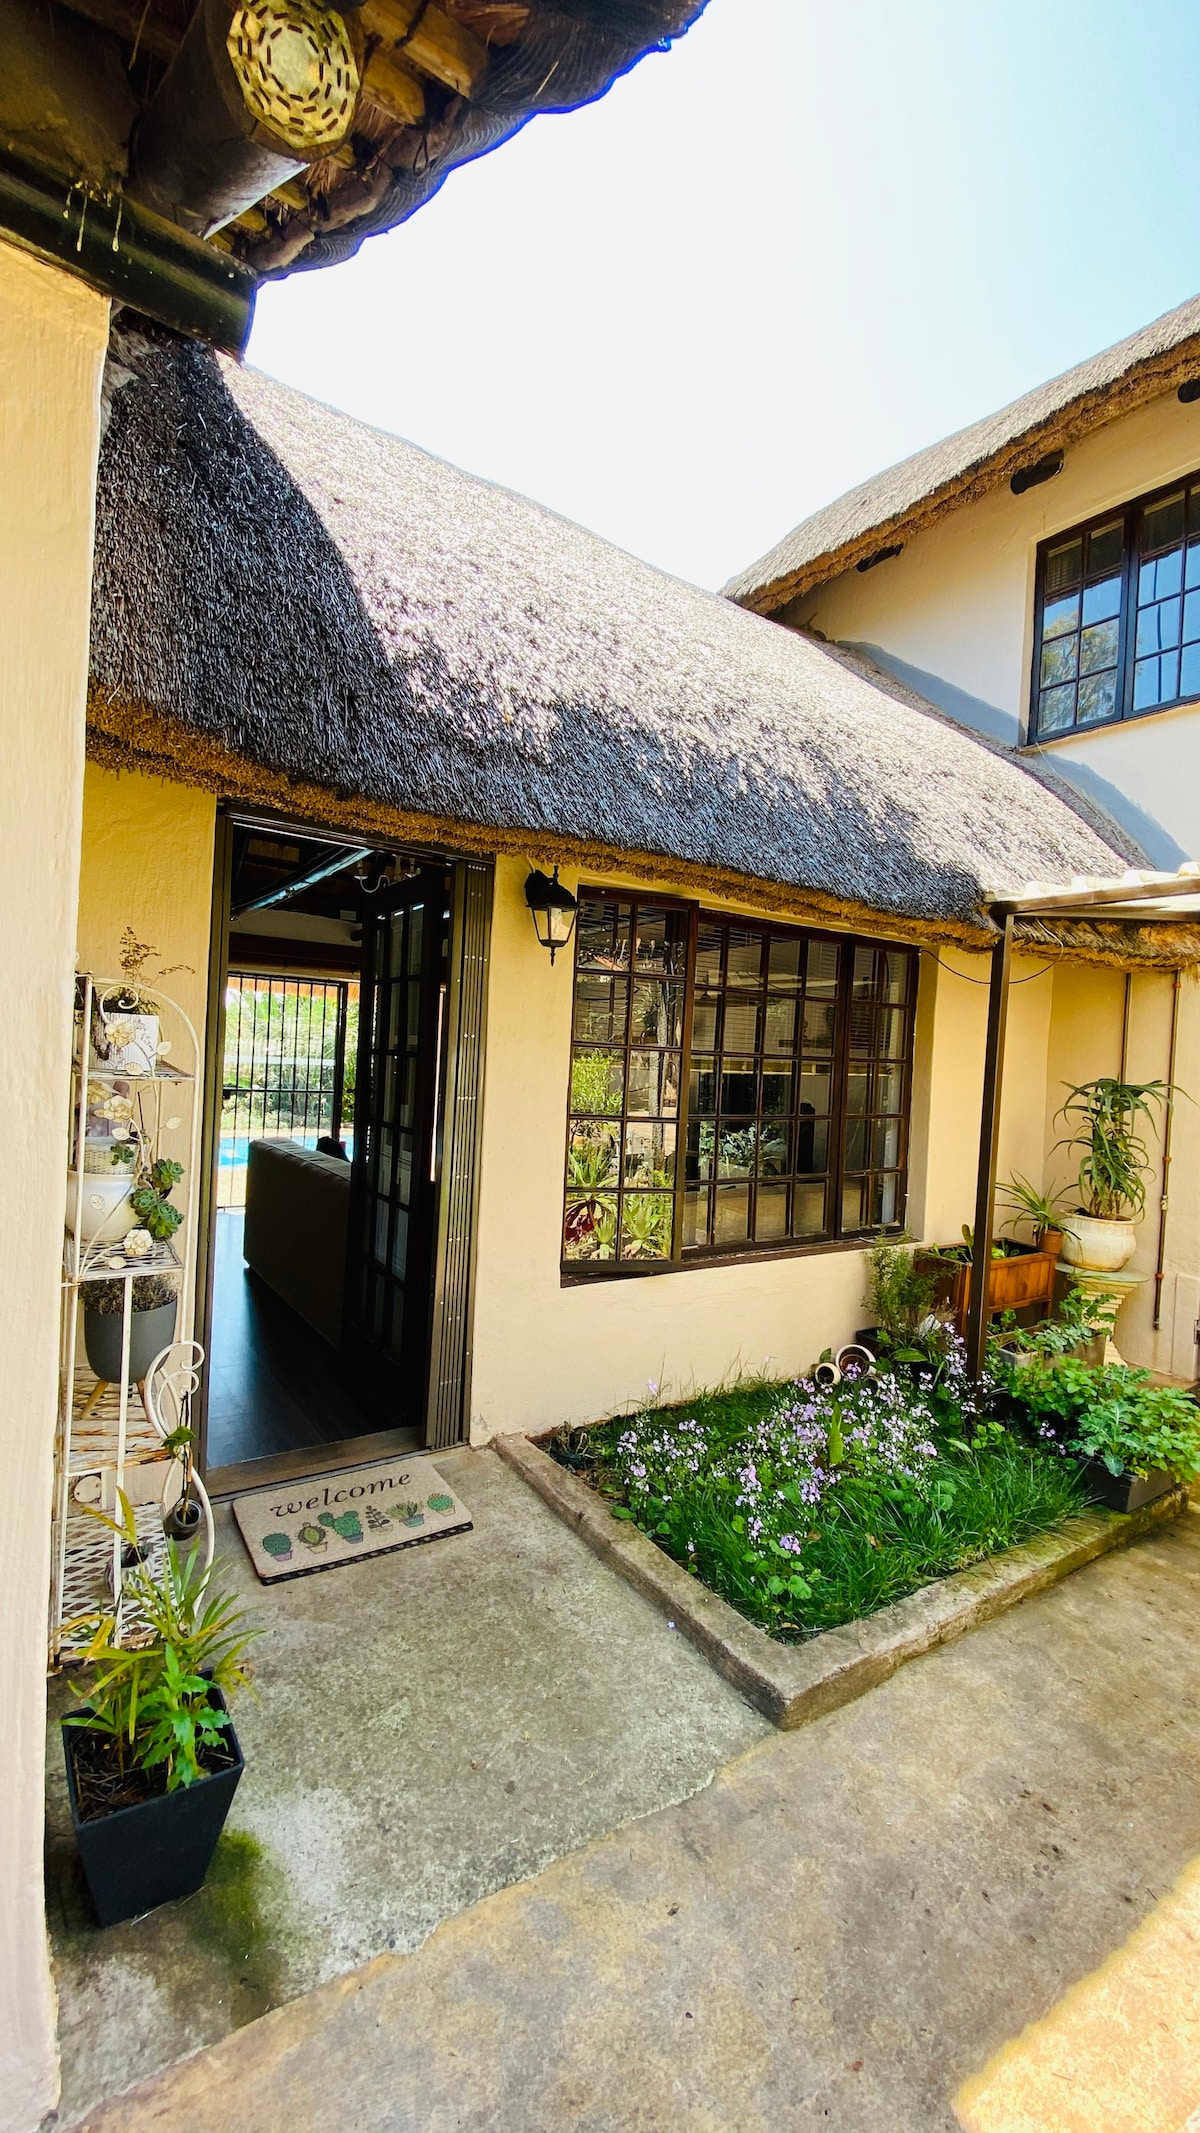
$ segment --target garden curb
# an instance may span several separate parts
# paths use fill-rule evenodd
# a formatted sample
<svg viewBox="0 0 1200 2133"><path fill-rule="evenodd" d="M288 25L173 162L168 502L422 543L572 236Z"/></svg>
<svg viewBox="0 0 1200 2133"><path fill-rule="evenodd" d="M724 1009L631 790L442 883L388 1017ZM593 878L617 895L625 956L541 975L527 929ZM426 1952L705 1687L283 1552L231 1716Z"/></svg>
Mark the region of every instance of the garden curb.
<svg viewBox="0 0 1200 2133"><path fill-rule="evenodd" d="M1128 1514L1096 1509L1071 1518L1058 1533L1045 1535L933 1584L859 1622L824 1632L802 1646L779 1644L666 1555L630 1521L615 1519L592 1489L524 1435L504 1435L492 1439L492 1447L593 1550L657 1608L749 1702L781 1729L793 1729L850 1701L885 1680L902 1665L988 1621L1025 1598L1049 1588L1080 1567L1182 1514L1188 1507L1188 1491L1181 1486Z"/></svg>

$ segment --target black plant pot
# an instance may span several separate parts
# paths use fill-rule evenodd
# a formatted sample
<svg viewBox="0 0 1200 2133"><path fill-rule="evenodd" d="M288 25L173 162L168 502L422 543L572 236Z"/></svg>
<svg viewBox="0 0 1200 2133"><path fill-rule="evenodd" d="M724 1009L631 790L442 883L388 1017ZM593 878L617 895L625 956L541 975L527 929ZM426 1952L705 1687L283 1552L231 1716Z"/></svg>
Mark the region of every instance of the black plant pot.
<svg viewBox="0 0 1200 2133"><path fill-rule="evenodd" d="M194 1894L203 1883L245 1765L233 1728L225 1728L223 1738L234 1761L191 1785L86 1822L80 1819L75 1764L80 1741L90 1738L84 1730L65 1722L62 1728L69 1798L75 1839L99 1924L104 1928L138 1916L161 1905ZM211 1703L223 1711L226 1707L220 1690L210 1690Z"/></svg>
<svg viewBox="0 0 1200 2133"><path fill-rule="evenodd" d="M164 1515L163 1524L166 1535L180 1547L191 1544L202 1530L203 1514L200 1503L190 1496L186 1502L178 1502Z"/></svg>
<svg viewBox="0 0 1200 2133"><path fill-rule="evenodd" d="M1088 1488L1090 1500L1120 1513L1131 1512L1156 1499L1179 1485L1176 1474L1168 1469L1153 1469L1144 1478L1126 1471L1115 1477L1100 1459L1081 1461L1081 1470Z"/></svg>
<svg viewBox="0 0 1200 2133"><path fill-rule="evenodd" d="M150 1310L131 1312L130 1332L129 1383L141 1383L154 1357L174 1339L177 1301L173 1301ZM98 1379L110 1384L118 1383L121 1375L122 1314L87 1311L85 1298L84 1320L84 1340L88 1363Z"/></svg>

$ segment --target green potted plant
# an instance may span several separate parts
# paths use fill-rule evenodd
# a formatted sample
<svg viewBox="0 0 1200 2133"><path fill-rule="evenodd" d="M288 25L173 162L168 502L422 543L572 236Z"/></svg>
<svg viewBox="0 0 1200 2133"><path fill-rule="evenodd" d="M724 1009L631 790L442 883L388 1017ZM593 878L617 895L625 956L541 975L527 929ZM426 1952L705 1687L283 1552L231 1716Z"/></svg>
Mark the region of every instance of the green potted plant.
<svg viewBox="0 0 1200 2133"><path fill-rule="evenodd" d="M1018 1174L1000 1186L1000 1196L1011 1210L1004 1227L1012 1229L1019 1220L1027 1221L1033 1232L1033 1242L1039 1251L1051 1253L1057 1260L1061 1253L1064 1235L1059 1196L1044 1194Z"/></svg>
<svg viewBox="0 0 1200 2133"><path fill-rule="evenodd" d="M141 1384L155 1356L174 1339L177 1310L177 1287L174 1275L155 1273L132 1276L128 1382ZM112 1385L120 1382L125 1279L106 1278L82 1283L84 1345L88 1363L97 1378Z"/></svg>
<svg viewBox="0 0 1200 2133"><path fill-rule="evenodd" d="M1093 1500L1125 1513L1200 1475L1200 1409L1191 1393L1179 1387L1155 1385L1148 1370L1117 1364L1094 1370L1081 1362L1066 1358L1055 1367L1044 1361L1021 1374L1018 1395L1039 1435L1054 1437L1079 1460Z"/></svg>
<svg viewBox="0 0 1200 2133"><path fill-rule="evenodd" d="M192 1550L181 1554L170 1542L161 1572L147 1568L129 1501L121 1495L119 1521L93 1511L123 1542L122 1611L143 1623L146 1635L135 1646L118 1645L116 1615L92 1615L70 1626L91 1632L84 1658L91 1671L82 1706L65 1717L62 1730L72 1824L85 1876L101 1926L112 1925L194 1892L203 1882L245 1765L226 1706L248 1681L246 1653L254 1631L230 1596L218 1592Z"/></svg>
<svg viewBox="0 0 1200 2133"><path fill-rule="evenodd" d="M991 1314L1037 1304L1049 1306L1053 1291L1055 1256L1037 1246L1021 1244L1011 1239L995 1238L991 1244L987 1288L987 1311ZM971 1227L963 1225L961 1245L931 1248L916 1255L917 1269L935 1276L937 1305L951 1316L959 1333L965 1332L969 1307L971 1268L974 1255L974 1241Z"/></svg>
<svg viewBox="0 0 1200 2133"><path fill-rule="evenodd" d="M992 1336L989 1351L992 1362L1000 1361L1020 1369L1037 1362L1071 1358L1099 1367L1103 1362L1107 1340L1113 1333L1121 1299L1112 1296L1089 1294L1072 1286L1062 1300L1057 1315L1029 1328L1020 1326L1011 1310L1002 1314Z"/></svg>
<svg viewBox="0 0 1200 2133"><path fill-rule="evenodd" d="M1145 1207L1145 1176L1151 1166L1147 1148L1137 1129L1140 1119L1153 1120L1155 1108L1170 1099L1174 1091L1161 1080L1138 1085L1109 1076L1069 1086L1067 1099L1056 1116L1071 1129L1057 1145L1080 1150L1078 1177L1080 1203L1064 1235L1063 1254L1070 1262L1092 1270L1116 1272L1126 1264L1136 1247L1136 1225Z"/></svg>

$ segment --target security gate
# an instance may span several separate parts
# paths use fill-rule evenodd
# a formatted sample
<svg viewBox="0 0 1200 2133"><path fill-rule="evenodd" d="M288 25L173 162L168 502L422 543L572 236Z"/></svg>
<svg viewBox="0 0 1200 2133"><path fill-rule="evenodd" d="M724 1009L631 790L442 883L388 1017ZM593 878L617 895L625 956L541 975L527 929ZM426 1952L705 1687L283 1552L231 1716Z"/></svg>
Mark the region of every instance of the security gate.
<svg viewBox="0 0 1200 2133"><path fill-rule="evenodd" d="M232 972L226 987L225 1047L217 1199L219 1209L244 1207L248 1144L255 1137L286 1137L312 1148L321 1136L340 1136L343 1113L352 1107L358 983Z"/></svg>

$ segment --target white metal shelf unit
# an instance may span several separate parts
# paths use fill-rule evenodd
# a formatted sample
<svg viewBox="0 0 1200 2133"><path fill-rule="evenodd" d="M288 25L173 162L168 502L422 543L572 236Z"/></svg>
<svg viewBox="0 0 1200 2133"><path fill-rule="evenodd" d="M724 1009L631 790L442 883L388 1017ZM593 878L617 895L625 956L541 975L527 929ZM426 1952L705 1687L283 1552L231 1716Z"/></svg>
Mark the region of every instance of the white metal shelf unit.
<svg viewBox="0 0 1200 2133"><path fill-rule="evenodd" d="M152 1562L164 1546L160 1504L172 1462L130 1377L134 1282L145 1275L172 1274L177 1284L175 1339L190 1339L193 1316L200 1092L198 1043L193 1023L176 1000L138 981L138 999L152 1004L164 1045L177 1055L169 1064L157 1051L130 1045L114 1064L92 1056L93 1017L126 994L125 980L98 980L84 972L77 977L68 1149L68 1205L63 1257L60 1383L53 1524L50 1659L55 1666L79 1648L80 1638L66 1627L78 1615L115 1604L122 1633L136 1638L137 1624L124 1619L121 1591L121 1542L82 1507L91 1503L111 1513L121 1489L133 1504L140 1544ZM91 1213L95 1234L84 1235L88 1220L88 1149L122 1137L112 1129L132 1122L156 1156L168 1155L183 1165L182 1221L171 1241L156 1241L148 1252L130 1252L119 1233L134 1217L129 1205L136 1182L131 1169L124 1195ZM120 1375L115 1385L98 1380L79 1358L81 1306L89 1283L121 1283Z"/></svg>

